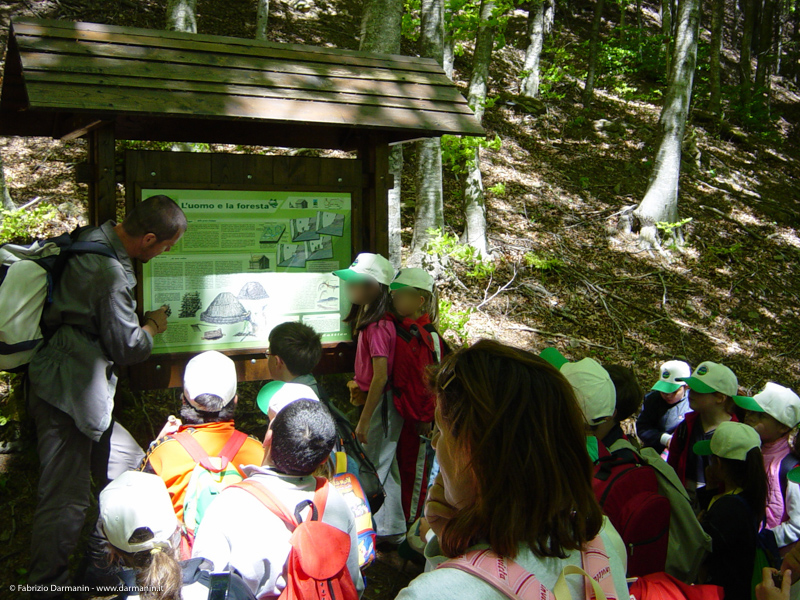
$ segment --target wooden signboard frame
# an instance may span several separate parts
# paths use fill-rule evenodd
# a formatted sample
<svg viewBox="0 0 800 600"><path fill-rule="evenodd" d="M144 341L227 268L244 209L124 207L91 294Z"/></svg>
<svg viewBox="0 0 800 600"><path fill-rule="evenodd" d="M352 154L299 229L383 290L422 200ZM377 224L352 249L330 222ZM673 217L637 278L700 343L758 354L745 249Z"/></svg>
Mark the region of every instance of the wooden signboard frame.
<svg viewBox="0 0 800 600"><path fill-rule="evenodd" d="M125 157L126 214L141 199L142 189L185 189L257 191L344 192L351 194L351 213L352 219L351 254L356 255L365 245L362 160L345 159L179 152L127 151ZM195 353L157 353L144 362L129 368L130 381L132 389L152 389L181 386L185 364ZM263 351L248 350L223 350L235 361L240 381L265 380L268 376L267 360ZM352 341L323 345L323 357L316 371L317 374L352 371L355 349ZM140 312L143 307L141 265L137 265L137 300Z"/></svg>

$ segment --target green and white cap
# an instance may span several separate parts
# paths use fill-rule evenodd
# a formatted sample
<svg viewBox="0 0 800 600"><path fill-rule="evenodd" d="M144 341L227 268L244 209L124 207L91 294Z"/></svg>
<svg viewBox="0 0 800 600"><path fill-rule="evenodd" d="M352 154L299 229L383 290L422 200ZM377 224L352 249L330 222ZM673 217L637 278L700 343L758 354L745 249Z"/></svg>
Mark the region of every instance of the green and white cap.
<svg viewBox="0 0 800 600"><path fill-rule="evenodd" d="M379 254L367 253L360 253L349 267L350 268L334 271L333 274L346 281L357 283L376 281L381 284L389 286L394 278L395 270L389 260Z"/></svg>
<svg viewBox="0 0 800 600"><path fill-rule="evenodd" d="M434 283L434 279L428 272L421 268L407 268L401 270L390 285L391 290L400 289L406 287L412 287L430 292L433 292Z"/></svg>
<svg viewBox="0 0 800 600"><path fill-rule="evenodd" d="M268 416L271 410L276 416L279 411L292 402L302 399L306 399L315 401L319 400L316 394L311 387L303 384L277 381L271 381L263 386L259 392L257 398L257 402L259 409Z"/></svg>
<svg viewBox="0 0 800 600"><path fill-rule="evenodd" d="M688 377L682 377L676 378L676 381L681 381L686 383L690 389L696 392L705 394L719 392L731 397L735 396L738 392L738 380L732 370L723 365L709 361L705 361L699 365L692 375Z"/></svg>
<svg viewBox="0 0 800 600"><path fill-rule="evenodd" d="M596 361L590 358L585 358L577 362L569 362L555 347L548 347L540 353L540 357L559 369L572 386L587 423L593 425L605 418L613 416L616 406L616 389L607 371Z"/></svg>
<svg viewBox="0 0 800 600"><path fill-rule="evenodd" d="M754 448L761 448L761 438L754 428L740 422L726 421L717 426L710 440L703 440L694 444L693 451L698 455L713 455L723 458L744 461L748 452Z"/></svg>
<svg viewBox="0 0 800 600"><path fill-rule="evenodd" d="M227 406L236 395L237 387L237 376L235 364L231 358L217 351L205 351L193 357L186 365L184 375L184 395L187 401L195 408L202 411L204 407L194 400L205 393L215 395L222 399L222 407Z"/></svg>
<svg viewBox="0 0 800 600"><path fill-rule="evenodd" d="M684 385L684 381L679 381L678 378L687 378L691 376L691 368L686 362L674 360L663 363L660 368L660 379L653 385L652 390L670 394L675 392Z"/></svg>
<svg viewBox="0 0 800 600"><path fill-rule="evenodd" d="M768 414L787 427L793 428L800 423L800 398L795 392L788 388L769 381L761 392L752 397L744 396L734 396L735 403L746 410Z"/></svg>

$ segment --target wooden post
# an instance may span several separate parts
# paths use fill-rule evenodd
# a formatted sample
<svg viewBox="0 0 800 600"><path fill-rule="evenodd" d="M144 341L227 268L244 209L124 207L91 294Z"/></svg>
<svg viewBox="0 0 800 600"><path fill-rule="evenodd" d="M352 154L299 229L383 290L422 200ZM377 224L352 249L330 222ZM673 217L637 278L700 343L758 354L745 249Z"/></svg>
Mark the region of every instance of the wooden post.
<svg viewBox="0 0 800 600"><path fill-rule="evenodd" d="M116 187L115 164L115 145L114 124L109 124L93 130L88 133L89 143L89 164L91 175L88 198L89 224L95 226L101 225L108 220L116 220Z"/></svg>
<svg viewBox="0 0 800 600"><path fill-rule="evenodd" d="M354 234L354 242L360 239L362 246L354 248L355 252L367 251L381 254L388 258L389 248L388 221L388 191L393 185L389 173L389 145L385 136L377 133L371 133L363 137L358 150L358 157L362 163L364 187L360 214L353 218Z"/></svg>

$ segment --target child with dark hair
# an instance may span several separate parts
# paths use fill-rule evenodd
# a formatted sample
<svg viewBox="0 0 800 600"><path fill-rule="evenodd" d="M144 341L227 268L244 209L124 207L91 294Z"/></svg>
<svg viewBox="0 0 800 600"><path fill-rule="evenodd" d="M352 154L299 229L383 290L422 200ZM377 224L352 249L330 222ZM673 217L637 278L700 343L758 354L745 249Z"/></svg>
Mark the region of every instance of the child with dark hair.
<svg viewBox="0 0 800 600"><path fill-rule="evenodd" d="M404 421L395 407L388 384L391 380L395 353L396 332L392 323L385 317L390 305L389 287L396 273L389 260L378 254L360 253L349 268L333 272L343 281L347 297L353 306L345 321L351 325L357 341L354 379L349 384L352 404L363 406L354 434L364 446L365 453L374 466L386 494L383 506L374 515L377 535L382 541L393 544L401 543L406 531L406 522L402 505L399 473L396 460L396 448Z"/></svg>
<svg viewBox="0 0 800 600"><path fill-rule="evenodd" d="M226 488L208 508L197 534L192 555L213 561L215 571L237 571L258 598L277 597L286 585L284 569L291 548L290 541L291 533L284 522L247 489L252 485L265 489L285 506L293 508L308 500L313 500L320 482L311 474L328 459L336 438L335 424L327 408L316 400L298 399L282 407L271 422L264 441L265 454L263 464L243 467L247 477L242 483ZM327 500L324 506L317 507L323 521L350 536L350 547L347 568L360 595L365 587L359 570L358 541L354 518L347 504L332 485L328 485ZM307 519L311 511L305 507L302 512L303 520Z"/></svg>
<svg viewBox="0 0 800 600"><path fill-rule="evenodd" d="M598 438L613 454L616 450L615 444L621 440L629 440L621 428L621 423L638 412L642 402L642 389L632 369L619 365L603 365L611 379L616 391L616 407L612 418L600 424L595 432Z"/></svg>
<svg viewBox="0 0 800 600"><path fill-rule="evenodd" d="M280 324L273 328L269 335L269 348L267 352L269 373L271 380L304 384L312 388L317 396L320 396L319 386L312 372L321 359L322 353L321 336L312 328L306 324L294 321L289 321Z"/></svg>
<svg viewBox="0 0 800 600"><path fill-rule="evenodd" d="M767 480L760 448L761 441L754 429L742 423L729 421L719 424L710 440L703 440L694 444L693 450L697 455L711 457L707 473L709 486L717 486L722 491L710 500L708 510L700 522L712 539L712 551L705 563L706 571L703 583L723 586L726 600L748 600L753 590L752 580L757 544L757 530L764 519L767 496Z"/></svg>
<svg viewBox="0 0 800 600"><path fill-rule="evenodd" d="M683 421L686 414L691 411L689 404L689 388L681 378L687 378L691 376L691 368L685 361L673 360L662 364L659 371L660 375L658 381L652 386L651 390L644 398L641 414L637 417L637 433L644 447L653 447L660 455L669 447L674 431Z"/></svg>

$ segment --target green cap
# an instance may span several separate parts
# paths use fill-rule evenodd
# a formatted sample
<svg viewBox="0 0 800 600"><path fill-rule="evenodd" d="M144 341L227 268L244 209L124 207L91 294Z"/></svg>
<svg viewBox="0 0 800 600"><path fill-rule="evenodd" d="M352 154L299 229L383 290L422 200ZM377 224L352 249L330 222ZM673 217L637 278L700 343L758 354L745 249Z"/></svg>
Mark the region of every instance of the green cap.
<svg viewBox="0 0 800 600"><path fill-rule="evenodd" d="M745 396L733 396L734 402L740 407L748 411L757 412L761 413L766 412L758 403L753 397Z"/></svg>
<svg viewBox="0 0 800 600"><path fill-rule="evenodd" d="M744 461L750 449L761 447L761 439L755 429L746 424L732 421L728 421L720 424L714 432L710 440L703 440L694 444L693 450L696 455L713 455L723 458Z"/></svg>
<svg viewBox="0 0 800 600"><path fill-rule="evenodd" d="M569 362L557 348L553 347L543 349L539 356L556 368L560 370L563 365Z"/></svg>
<svg viewBox="0 0 800 600"><path fill-rule="evenodd" d="M259 408L264 414L268 415L270 408L276 414L284 407L295 400L304 399L318 401L318 397L310 387L303 384L278 381L270 381L262 387L257 396L257 404Z"/></svg>
<svg viewBox="0 0 800 600"><path fill-rule="evenodd" d="M791 481L796 483L800 483L800 466L797 466L789 471L787 474L787 478Z"/></svg>

